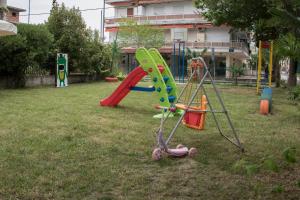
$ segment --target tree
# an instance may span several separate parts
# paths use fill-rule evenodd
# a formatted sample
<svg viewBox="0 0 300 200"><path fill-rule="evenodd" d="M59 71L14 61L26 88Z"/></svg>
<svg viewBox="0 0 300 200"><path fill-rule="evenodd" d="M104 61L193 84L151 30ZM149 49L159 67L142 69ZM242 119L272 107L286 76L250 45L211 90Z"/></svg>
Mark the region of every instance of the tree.
<svg viewBox="0 0 300 200"><path fill-rule="evenodd" d="M50 49L53 42L53 37L46 28L44 25L39 25L17 24L18 34L15 36L0 37L0 76L7 76L12 78L12 82L11 87L23 87L25 84L25 70L30 66L44 66L48 57L48 53Z"/></svg>
<svg viewBox="0 0 300 200"><path fill-rule="evenodd" d="M238 83L238 77L242 76L243 75L244 75L245 70L244 66L242 66L232 65L228 70L231 74L233 81L234 79L234 84L237 85Z"/></svg>
<svg viewBox="0 0 300 200"><path fill-rule="evenodd" d="M254 32L256 41L261 40L275 40L284 35L291 32L299 41L300 35L299 37L300 32L298 24L300 15L300 5L299 0L292 0L288 1L282 0L261 0L258 4L256 0L245 0L243 1L227 0L220 1L216 0L196 0L196 7L202 9L205 17L217 25L226 24L238 29L248 30ZM290 67L292 71L296 71L295 67L297 63L291 56L290 58L292 62ZM289 74L289 79L295 79L293 72L292 74ZM296 84L293 82L289 81L290 87Z"/></svg>
<svg viewBox="0 0 300 200"><path fill-rule="evenodd" d="M139 24L137 21L129 19L124 19L121 23L119 31L119 35L118 39L120 42L122 46L133 46L137 47L154 48L159 48L163 46L164 42L164 30L160 28L151 26L147 23Z"/></svg>
<svg viewBox="0 0 300 200"><path fill-rule="evenodd" d="M63 3L60 7L55 4L52 9L50 15L48 19L47 26L49 30L54 36L55 54L59 52L64 53L68 53L69 57L69 70L74 71L79 70L80 66L79 61L83 58L82 49L84 46L88 36L88 32L86 28L86 25L83 19L79 10L73 7L72 9L67 9ZM52 66L55 66L54 62Z"/></svg>
<svg viewBox="0 0 300 200"><path fill-rule="evenodd" d="M291 33L286 34L288 35L284 35L282 36L276 41L275 46L277 49L277 54L281 54L279 55L283 58L287 58L287 56L290 60L289 74L288 81L288 86L296 86L297 82L297 68L298 62L300 59L300 38L298 39Z"/></svg>
<svg viewBox="0 0 300 200"><path fill-rule="evenodd" d="M111 51L111 47L102 43L101 40L99 32L97 31L88 30L88 37L83 47L82 48L81 55L82 59L78 62L80 67L79 66L80 71L89 74L101 74L105 72L105 71L109 71L111 65L112 59Z"/></svg>
<svg viewBox="0 0 300 200"><path fill-rule="evenodd" d="M70 9L66 8L64 4L60 6L56 3L54 3L52 8L51 13L48 19L47 26L51 33L53 33L55 42L54 43L54 48L52 52L51 59L50 65L55 66L55 57L58 52L68 53L69 59L69 70L73 72L82 72L88 74L100 74L110 68L111 64L111 51L110 46L103 44L100 39L99 32L87 29L84 21L79 10L74 7Z"/></svg>

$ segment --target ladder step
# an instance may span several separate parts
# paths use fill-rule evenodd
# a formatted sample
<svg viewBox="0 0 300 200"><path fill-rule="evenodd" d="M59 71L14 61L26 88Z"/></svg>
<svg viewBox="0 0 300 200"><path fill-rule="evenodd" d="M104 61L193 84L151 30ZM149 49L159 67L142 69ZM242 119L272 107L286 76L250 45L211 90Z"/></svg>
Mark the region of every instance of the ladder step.
<svg viewBox="0 0 300 200"><path fill-rule="evenodd" d="M161 73L165 70L163 66L162 65L158 65L158 68Z"/></svg>
<svg viewBox="0 0 300 200"><path fill-rule="evenodd" d="M163 78L165 83L167 83L169 79L169 77L165 76Z"/></svg>
<svg viewBox="0 0 300 200"><path fill-rule="evenodd" d="M169 96L168 98L170 103L173 103L175 101L176 97L174 96Z"/></svg>
<svg viewBox="0 0 300 200"><path fill-rule="evenodd" d="M170 93L171 92L173 88L171 86L167 86L167 92Z"/></svg>

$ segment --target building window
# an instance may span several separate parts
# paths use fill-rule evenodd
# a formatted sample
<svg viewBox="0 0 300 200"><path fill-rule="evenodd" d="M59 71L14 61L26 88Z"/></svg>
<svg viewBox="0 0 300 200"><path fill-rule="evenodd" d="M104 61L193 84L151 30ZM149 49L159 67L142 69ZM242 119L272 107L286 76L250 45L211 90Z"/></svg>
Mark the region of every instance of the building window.
<svg viewBox="0 0 300 200"><path fill-rule="evenodd" d="M116 11L116 17L120 18L125 17L127 17L127 8L117 8Z"/></svg>
<svg viewBox="0 0 300 200"><path fill-rule="evenodd" d="M164 6L158 6L153 8L153 13L155 16L164 15L165 14L165 10Z"/></svg>
<svg viewBox="0 0 300 200"><path fill-rule="evenodd" d="M12 16L15 17L17 17L17 13L16 12L12 12Z"/></svg>
<svg viewBox="0 0 300 200"><path fill-rule="evenodd" d="M199 31L198 29L197 36L197 42L205 42L206 40L206 36L205 29L200 29Z"/></svg>
<svg viewBox="0 0 300 200"><path fill-rule="evenodd" d="M187 29L185 28L175 28L173 29L172 30L172 39L175 40L179 40L186 41L187 39Z"/></svg>
<svg viewBox="0 0 300 200"><path fill-rule="evenodd" d="M174 5L173 8L173 14L184 14L184 6L180 5Z"/></svg>
<svg viewBox="0 0 300 200"><path fill-rule="evenodd" d="M133 16L134 14L134 9L132 8L127 8L127 17Z"/></svg>

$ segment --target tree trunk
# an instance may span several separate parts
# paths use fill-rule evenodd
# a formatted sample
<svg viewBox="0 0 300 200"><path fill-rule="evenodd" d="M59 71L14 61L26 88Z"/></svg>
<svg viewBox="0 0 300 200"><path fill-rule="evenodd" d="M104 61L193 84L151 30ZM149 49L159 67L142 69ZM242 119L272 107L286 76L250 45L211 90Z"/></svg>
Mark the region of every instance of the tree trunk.
<svg viewBox="0 0 300 200"><path fill-rule="evenodd" d="M281 75L281 66L279 62L279 60L275 59L274 72L275 83L276 87L280 87Z"/></svg>
<svg viewBox="0 0 300 200"><path fill-rule="evenodd" d="M296 75L297 69L297 60L291 59L290 61L289 72L288 83L288 87L293 87L297 85L297 73Z"/></svg>

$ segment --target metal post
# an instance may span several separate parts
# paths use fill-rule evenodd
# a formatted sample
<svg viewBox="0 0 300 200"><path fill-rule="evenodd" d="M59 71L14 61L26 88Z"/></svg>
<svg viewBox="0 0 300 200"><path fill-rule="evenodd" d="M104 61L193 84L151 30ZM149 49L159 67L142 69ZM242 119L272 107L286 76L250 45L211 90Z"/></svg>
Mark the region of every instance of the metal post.
<svg viewBox="0 0 300 200"><path fill-rule="evenodd" d="M220 134L222 136L226 139L231 143L237 147L244 153L244 149L239 139L235 130L232 122L226 109L222 99L209 70L206 64L203 59L203 58L200 57L201 62L203 63L206 70L206 71L200 82L188 103L187 108L189 108L192 104L194 100L197 95L198 91L202 88L207 98L208 104L211 112L212 112L214 120L215 121ZM214 110L211 104L207 93L203 85L206 76L208 76L212 84L214 90L216 94L218 100L221 105L222 109L221 113L225 113L228 122L233 134L236 141L237 142L232 141L230 138L223 134L223 133L220 126L215 114L215 113L219 111ZM186 109L181 116L174 127L169 135L169 136L165 143L167 145L170 140L171 139L178 128L188 109ZM180 97L183 93L183 91L182 91ZM193 77L193 76L194 75L190 76Z"/></svg>
<svg viewBox="0 0 300 200"><path fill-rule="evenodd" d="M203 79L202 79L197 87L197 88L193 94L187 106L188 109L191 105L193 101L197 95L197 94L199 90L202 86L204 82L205 78L209 72L208 70L207 70L203 77ZM188 110L185 110L177 122L175 126L171 132L167 140L166 139L166 144L168 144L168 143L173 136L178 127L179 126L187 111Z"/></svg>
<svg viewBox="0 0 300 200"><path fill-rule="evenodd" d="M182 56L182 83L184 83L184 79L185 73L184 74L185 66L185 42L183 42L182 45L183 46L182 49L183 49Z"/></svg>
<svg viewBox="0 0 300 200"><path fill-rule="evenodd" d="M178 64L177 69L178 67L177 72L178 70L178 74L179 84L180 82L180 78L181 74L180 71L181 63L181 59L180 55L181 49L180 40L178 44L179 45L178 54Z"/></svg>
<svg viewBox="0 0 300 200"><path fill-rule="evenodd" d="M172 65L173 71L172 69L173 73L173 75L176 79L176 72L175 61L176 57L175 53L177 52L175 52L176 44L174 40L173 43L173 52L172 61Z"/></svg>
<svg viewBox="0 0 300 200"><path fill-rule="evenodd" d="M216 49L212 48L212 58L211 56L213 64L213 68L214 72L213 70L213 77L215 81L216 72L216 68L215 57L215 50Z"/></svg>
<svg viewBox="0 0 300 200"><path fill-rule="evenodd" d="M258 62L257 77L257 94L259 94L260 85L261 83L260 84L261 79L261 75L262 63L262 43L263 42L259 41L259 45L258 56Z"/></svg>
<svg viewBox="0 0 300 200"><path fill-rule="evenodd" d="M228 114L228 111L226 109L219 92L215 84L215 82L214 82L210 73L208 73L208 75L210 79L217 96L219 103L220 103L223 110L225 114L231 128L234 136L237 142L237 144L233 142L230 139L229 141L234 144L238 147L243 151L244 151L244 149L240 142L234 127L232 122ZM207 67L203 59L202 60L202 61L204 64L206 68L207 68ZM228 137L227 139L229 139Z"/></svg>
<svg viewBox="0 0 300 200"><path fill-rule="evenodd" d="M31 0L29 0L28 11L28 25L30 22L31 8Z"/></svg>
<svg viewBox="0 0 300 200"><path fill-rule="evenodd" d="M103 0L103 15L102 22L103 20L102 25L102 40L104 43L105 33L104 35L105 27L105 11L106 7L105 4L105 0Z"/></svg>
<svg viewBox="0 0 300 200"><path fill-rule="evenodd" d="M273 41L271 41L270 44L270 51L269 66L269 78L268 76L269 80L268 80L269 82L269 87L273 86L272 85L272 78L273 64Z"/></svg>

